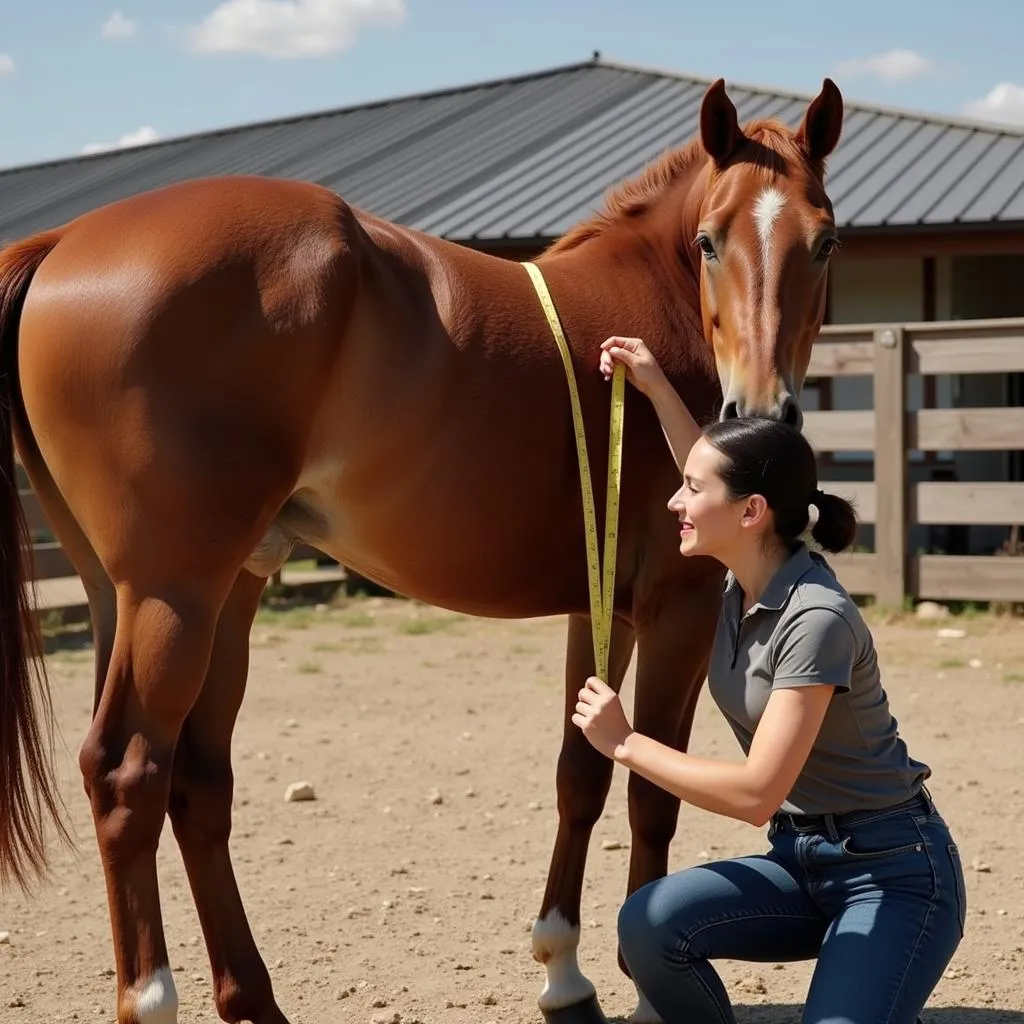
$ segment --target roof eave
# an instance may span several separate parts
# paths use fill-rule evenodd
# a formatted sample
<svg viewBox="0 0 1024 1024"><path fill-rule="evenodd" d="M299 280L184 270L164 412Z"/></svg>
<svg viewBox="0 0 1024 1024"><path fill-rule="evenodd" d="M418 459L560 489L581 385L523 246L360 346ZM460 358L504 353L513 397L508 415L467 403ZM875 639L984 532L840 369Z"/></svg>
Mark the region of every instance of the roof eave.
<svg viewBox="0 0 1024 1024"><path fill-rule="evenodd" d="M981 235L1004 236L1018 234L1024 240L1024 220L1000 221L966 221L931 223L854 225L839 225L841 239L904 238L917 235L935 238L945 236L952 238ZM441 232L441 236L460 245L495 252L543 248L556 242L561 235L524 235L506 234L499 236L485 236L479 235L463 236Z"/></svg>

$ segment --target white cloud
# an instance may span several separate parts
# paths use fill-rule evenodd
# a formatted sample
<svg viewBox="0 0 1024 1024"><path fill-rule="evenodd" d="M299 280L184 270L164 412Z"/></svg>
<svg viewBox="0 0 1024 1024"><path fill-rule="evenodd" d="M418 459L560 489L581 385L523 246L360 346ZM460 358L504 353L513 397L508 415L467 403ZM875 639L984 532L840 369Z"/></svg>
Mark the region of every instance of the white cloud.
<svg viewBox="0 0 1024 1024"><path fill-rule="evenodd" d="M108 39L122 39L130 37L136 34L138 30L138 22L127 17L119 10L115 10L104 23L101 29L101 35Z"/></svg>
<svg viewBox="0 0 1024 1024"><path fill-rule="evenodd" d="M225 0L197 25L188 29L188 40L193 50L208 53L252 53L281 58L322 56L350 48L360 28L373 24L394 25L402 22L406 16L405 0Z"/></svg>
<svg viewBox="0 0 1024 1024"><path fill-rule="evenodd" d="M967 116L987 121L1024 125L1024 87L1010 82L1002 82L993 87L984 97L964 104L961 110Z"/></svg>
<svg viewBox="0 0 1024 1024"><path fill-rule="evenodd" d="M14 60L9 54L4 53L0 53L0 77L5 77L13 74L17 68Z"/></svg>
<svg viewBox="0 0 1024 1024"><path fill-rule="evenodd" d="M906 81L931 75L939 70L934 61L912 50L906 49L893 49L888 51L863 58L846 60L839 63L836 68L837 77L873 76L888 82Z"/></svg>
<svg viewBox="0 0 1024 1024"><path fill-rule="evenodd" d="M80 151L84 154L89 154L142 145L157 141L161 136L152 126L144 125L135 130L121 135L116 142L112 143L101 142L88 144Z"/></svg>

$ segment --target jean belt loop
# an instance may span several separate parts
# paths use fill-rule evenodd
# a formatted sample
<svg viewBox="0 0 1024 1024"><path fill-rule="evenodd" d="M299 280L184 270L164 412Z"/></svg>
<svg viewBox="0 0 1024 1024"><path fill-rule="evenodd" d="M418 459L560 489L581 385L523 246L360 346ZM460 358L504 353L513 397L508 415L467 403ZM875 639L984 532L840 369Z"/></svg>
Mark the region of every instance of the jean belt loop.
<svg viewBox="0 0 1024 1024"><path fill-rule="evenodd" d="M834 814L827 813L823 816L828 837L832 841L836 841L841 837L837 827Z"/></svg>
<svg viewBox="0 0 1024 1024"><path fill-rule="evenodd" d="M937 811L930 792L926 786L923 784L920 792L926 804L929 815L935 815Z"/></svg>

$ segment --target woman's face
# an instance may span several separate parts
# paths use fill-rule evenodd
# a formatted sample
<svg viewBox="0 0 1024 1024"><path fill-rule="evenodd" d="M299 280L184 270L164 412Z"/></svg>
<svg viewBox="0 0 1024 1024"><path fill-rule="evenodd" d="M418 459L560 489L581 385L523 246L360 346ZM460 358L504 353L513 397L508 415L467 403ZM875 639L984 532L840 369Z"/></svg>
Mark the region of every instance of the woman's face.
<svg viewBox="0 0 1024 1024"><path fill-rule="evenodd" d="M700 438L691 449L684 466L683 485L671 498L667 507L677 515L680 523L680 551L685 556L704 555L728 562L730 553L749 543L767 524L768 510L763 498L757 495L735 501L729 501L726 485L718 473L723 457L705 438Z"/></svg>

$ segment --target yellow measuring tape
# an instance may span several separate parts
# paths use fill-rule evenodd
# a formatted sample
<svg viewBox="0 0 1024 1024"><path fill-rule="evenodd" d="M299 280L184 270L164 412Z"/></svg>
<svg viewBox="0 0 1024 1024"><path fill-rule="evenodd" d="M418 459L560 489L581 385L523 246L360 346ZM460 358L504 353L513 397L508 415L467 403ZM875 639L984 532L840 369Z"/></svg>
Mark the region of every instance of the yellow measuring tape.
<svg viewBox="0 0 1024 1024"><path fill-rule="evenodd" d="M603 571L598 549L596 513L583 418L571 357L561 324L540 269L533 263L524 260L523 265L530 276L562 358L570 394L580 474L586 538L592 632L597 677L608 680L609 653L613 610L621 481L621 464L623 431L625 368L620 364L615 365L612 382L608 459Z"/></svg>

